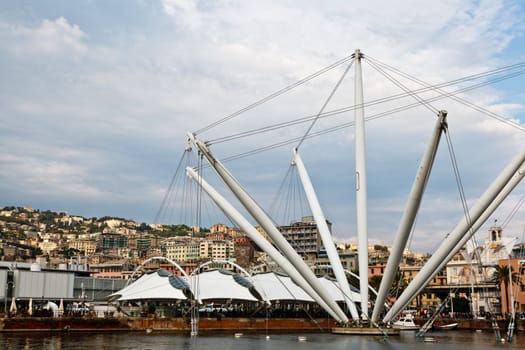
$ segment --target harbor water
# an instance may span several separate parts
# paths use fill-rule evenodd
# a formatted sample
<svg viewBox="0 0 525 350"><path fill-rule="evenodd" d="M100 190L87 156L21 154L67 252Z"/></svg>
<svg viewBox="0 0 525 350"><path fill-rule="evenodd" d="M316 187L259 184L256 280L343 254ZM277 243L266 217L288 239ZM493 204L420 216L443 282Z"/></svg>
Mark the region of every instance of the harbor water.
<svg viewBox="0 0 525 350"><path fill-rule="evenodd" d="M10 350L33 349L67 350L74 349L91 349L98 350L109 349L144 350L149 349L154 350L171 349L184 350L188 349L201 350L275 350L279 349L292 350L346 350L350 349L365 350L429 349L450 350L464 350L470 347L477 350L484 349L525 349L525 335L517 335L513 338L511 343L497 343L493 332L448 331L444 332L429 333L423 338L416 338L414 332L404 332L399 336L393 336L386 339L382 337L354 336L326 334L279 334L265 335L237 334L214 336L198 336L194 337L163 333L129 332L107 333L0 333L0 349Z"/></svg>

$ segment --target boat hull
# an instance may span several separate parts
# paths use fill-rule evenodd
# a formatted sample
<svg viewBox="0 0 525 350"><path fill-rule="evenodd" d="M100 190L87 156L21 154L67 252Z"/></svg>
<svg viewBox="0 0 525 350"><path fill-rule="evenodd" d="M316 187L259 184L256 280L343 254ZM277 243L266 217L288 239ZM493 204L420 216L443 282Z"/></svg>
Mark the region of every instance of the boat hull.
<svg viewBox="0 0 525 350"><path fill-rule="evenodd" d="M458 323L452 323L448 324L434 325L433 328L435 330L444 330L442 331L449 330L454 330L458 328Z"/></svg>

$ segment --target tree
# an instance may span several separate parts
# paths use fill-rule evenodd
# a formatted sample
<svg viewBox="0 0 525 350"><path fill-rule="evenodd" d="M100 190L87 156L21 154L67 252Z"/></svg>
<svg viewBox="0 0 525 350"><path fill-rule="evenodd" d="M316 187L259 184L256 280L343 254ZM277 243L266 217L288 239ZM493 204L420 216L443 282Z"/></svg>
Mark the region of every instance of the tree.
<svg viewBox="0 0 525 350"><path fill-rule="evenodd" d="M378 290L379 290L380 285L382 278L382 276L380 275L375 275L371 277L369 281L369 285L377 291Z"/></svg>
<svg viewBox="0 0 525 350"><path fill-rule="evenodd" d="M32 248L31 258L36 258L37 256L41 256L43 253L41 249L42 248L37 247L33 249Z"/></svg>
<svg viewBox="0 0 525 350"><path fill-rule="evenodd" d="M137 229L138 231L143 232L151 231L152 229L149 225L144 222L142 222Z"/></svg>
<svg viewBox="0 0 525 350"><path fill-rule="evenodd" d="M510 301L508 289L509 289L509 285L511 281L515 283L519 283L520 277L518 273L514 271L511 266L509 272L509 266L505 265L498 265L493 273L491 278L491 282L494 282L500 285L503 284L504 289L504 293L507 307L507 313L510 313Z"/></svg>
<svg viewBox="0 0 525 350"><path fill-rule="evenodd" d="M61 255L66 258L70 258L71 257L80 255L80 250L74 248L70 248L66 246L65 246L61 248L60 249L58 252L59 255Z"/></svg>
<svg viewBox="0 0 525 350"><path fill-rule="evenodd" d="M401 271L397 271L394 280L392 281L392 285L389 294L391 297L396 298L403 292L408 285L408 281L405 279L404 275Z"/></svg>

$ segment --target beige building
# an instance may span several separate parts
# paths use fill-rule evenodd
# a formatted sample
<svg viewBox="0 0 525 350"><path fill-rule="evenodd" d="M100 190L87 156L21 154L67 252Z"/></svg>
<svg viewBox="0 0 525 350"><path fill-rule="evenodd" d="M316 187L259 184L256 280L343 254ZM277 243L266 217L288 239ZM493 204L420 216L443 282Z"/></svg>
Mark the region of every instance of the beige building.
<svg viewBox="0 0 525 350"><path fill-rule="evenodd" d="M49 254L53 251L55 251L58 247L57 243L53 241L47 239L42 242L40 242L38 246L41 250L43 254Z"/></svg>
<svg viewBox="0 0 525 350"><path fill-rule="evenodd" d="M171 239L164 242L165 253L167 258L177 262L181 262L198 261L200 257L200 245L197 241L190 239L179 239Z"/></svg>
<svg viewBox="0 0 525 350"><path fill-rule="evenodd" d="M75 249L81 251L79 252L83 252L85 256L91 255L95 253L96 252L97 244L96 240L88 239L74 239L76 240L71 240L68 244L69 248Z"/></svg>
<svg viewBox="0 0 525 350"><path fill-rule="evenodd" d="M204 260L229 260L235 258L234 253L234 242L231 240L201 240L199 248L200 254L200 258Z"/></svg>
<svg viewBox="0 0 525 350"><path fill-rule="evenodd" d="M300 221L292 222L291 225L285 226L280 226L278 229L293 248L294 250L306 260L316 260L323 247L321 238L316 224L312 216L305 216L307 217L302 217ZM327 222L329 230L331 230L331 224L328 220Z"/></svg>

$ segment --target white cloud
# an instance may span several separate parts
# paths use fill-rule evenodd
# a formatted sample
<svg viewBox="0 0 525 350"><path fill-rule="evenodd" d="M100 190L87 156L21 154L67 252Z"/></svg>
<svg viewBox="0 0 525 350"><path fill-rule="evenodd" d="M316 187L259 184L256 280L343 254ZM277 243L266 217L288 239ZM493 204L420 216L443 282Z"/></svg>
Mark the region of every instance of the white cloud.
<svg viewBox="0 0 525 350"><path fill-rule="evenodd" d="M85 52L87 48L85 42L87 35L76 25L70 25L67 19L60 17L54 20L44 19L38 27L30 27L19 25L12 25L2 24L1 28L8 40L11 40L11 50L19 55L34 54L75 54Z"/></svg>
<svg viewBox="0 0 525 350"><path fill-rule="evenodd" d="M185 11L189 11L194 9L194 7L195 1L189 0L162 0L163 10L164 8L165 13L172 16L175 15L178 10Z"/></svg>

